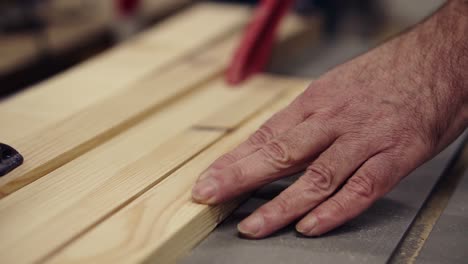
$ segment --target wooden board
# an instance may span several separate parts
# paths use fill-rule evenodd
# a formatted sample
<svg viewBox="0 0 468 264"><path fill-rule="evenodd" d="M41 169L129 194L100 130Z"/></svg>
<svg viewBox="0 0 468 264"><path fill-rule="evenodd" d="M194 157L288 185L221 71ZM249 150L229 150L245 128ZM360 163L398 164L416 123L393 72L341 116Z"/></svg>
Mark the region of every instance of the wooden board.
<svg viewBox="0 0 468 264"><path fill-rule="evenodd" d="M51 259L49 263L137 263L141 262L164 263L170 263L182 255L195 244L203 238L234 208L238 201L216 207L212 207L193 203L190 198L191 187L198 176L213 160L239 143L255 130L263 122L275 112L286 105L301 91L305 88L307 82L301 81L293 85L286 85L292 88L290 93L236 131L230 133L220 141L196 157L166 179L134 201L126 207L74 243L70 245ZM147 163L144 167L148 167Z"/></svg>
<svg viewBox="0 0 468 264"><path fill-rule="evenodd" d="M85 100L91 89L76 90L78 104L83 108L63 107L68 114L61 118L45 115L38 117L46 124L21 138L12 141L27 160L23 166L0 179L0 190L5 194L12 194L0 200L0 260L9 263L21 263L42 262L48 260L116 213L143 194L157 187L176 170L227 134L231 134L250 117L277 100L288 88L305 87L304 81L290 80L268 76L254 78L237 89L229 89L219 77L225 67L239 36L238 31L240 25L246 22L247 9L214 5L201 5L196 12L209 14L200 18L206 23L212 23L234 10L230 26L216 33L216 37L192 54L187 56L171 55L180 59L167 62L164 67L135 78L131 83L100 96L100 100L93 103ZM40 100L55 90L46 85L55 81L43 83L43 88L37 88L2 104L8 110L22 106L25 114L30 115L26 102ZM306 26L295 20L287 20L279 38L283 40L301 32ZM115 63L138 61L141 56L128 56ZM84 63L77 69L87 71L95 65ZM56 105L44 103L45 110L61 109ZM96 64L106 65L106 56L99 56L105 61L95 58ZM223 11L222 15L209 17L214 10ZM157 37L158 42L164 39L164 34ZM58 100L64 94L52 95ZM131 42L132 52L138 47ZM71 74L70 83L78 75ZM197 242L203 237L198 237L191 242ZM184 24L192 29L193 24ZM37 105L32 105L30 109L34 110ZM250 126L249 131L256 129Z"/></svg>
<svg viewBox="0 0 468 264"><path fill-rule="evenodd" d="M161 72L157 75L147 77L130 85L121 91L98 102L60 122L56 122L34 133L28 134L22 138L8 142L22 153L25 158L25 163L19 168L0 180L0 198L9 194L30 183L105 141L143 119L169 101L182 95L218 74L222 73L239 38L239 34L233 34L232 29L226 28L232 35L216 44L209 45L203 51L188 57ZM283 40L296 35L303 31L307 27L296 19L288 19L280 31L279 39ZM15 126L15 122L6 120L5 123ZM237 14L243 17L244 11ZM38 96L31 96L37 100Z"/></svg>
<svg viewBox="0 0 468 264"><path fill-rule="evenodd" d="M192 108L183 107L180 103L172 108L173 115L181 116L185 114L186 123L191 124L195 127L214 127L218 129L186 129L155 147L150 147L154 142L153 137L146 137L146 145L138 142L141 158L132 159L128 157L130 150L127 142L141 141L140 134L159 135L159 127L171 126L172 122L166 118L167 122L149 120L133 128L129 138L125 133L115 139L53 172L43 179L0 201L0 214L6 216L0 219L0 233L4 234L0 240L0 258L18 263L27 263L35 259L41 259L121 207L160 181L171 172L226 133L237 126L247 117L281 94L288 85L288 81L260 78L249 83L243 90L227 92L223 83L218 81L208 88L211 93L204 93L204 100L196 105L211 105L209 114L198 122L196 116L207 112L191 113ZM119 166L115 168L103 159L112 159L114 164L120 158ZM216 93L225 97L218 97L219 102L212 104L212 96ZM224 117L224 128L219 126L220 114ZM28 216L32 214L38 214L34 221L30 221ZM11 228L20 224L24 227L20 229ZM198 100L196 96L190 96L190 101ZM230 114L236 105L236 114ZM27 248L28 254L19 254ZM182 114L179 109L187 109ZM44 210L44 206L50 209Z"/></svg>
<svg viewBox="0 0 468 264"><path fill-rule="evenodd" d="M29 134L23 138L7 142L20 151L26 159L22 166L5 177L0 178L0 198L7 195L32 182L97 145L131 126L159 108L169 101L197 87L197 84L204 82L222 71L224 66L228 60L228 55L237 41L237 37L231 37L202 52L188 58L171 68L164 70L161 74L147 77L127 87L122 91L91 106L73 115L62 121L56 122L34 133ZM5 124L14 126L15 123L5 121ZM228 28L228 32L232 30Z"/></svg>
<svg viewBox="0 0 468 264"><path fill-rule="evenodd" d="M5 177L0 178L0 197L5 196L32 182L90 149L105 141L143 119L169 102L189 91L221 71L224 61L217 59L220 54L229 50L229 45L220 45L221 49L215 48L180 64L160 75L145 79L128 88L124 91L87 108L65 120L54 124L24 138L10 142L25 158L24 164ZM233 40L225 44L233 44Z"/></svg>

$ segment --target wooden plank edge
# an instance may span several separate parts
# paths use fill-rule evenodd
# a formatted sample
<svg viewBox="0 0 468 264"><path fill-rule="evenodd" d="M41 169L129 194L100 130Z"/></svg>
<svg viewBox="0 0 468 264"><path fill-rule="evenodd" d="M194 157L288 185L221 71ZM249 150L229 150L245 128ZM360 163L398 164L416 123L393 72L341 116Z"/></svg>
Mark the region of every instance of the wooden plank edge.
<svg viewBox="0 0 468 264"><path fill-rule="evenodd" d="M242 141L270 116L291 101L302 90L306 83L301 82L301 89L295 89L282 99L249 121L239 129L231 132L225 137L205 151L190 161L184 166L138 198L129 205L98 226L87 234L83 236L47 261L47 263L77 263L95 261L102 263L114 263L118 262L133 263L145 261L155 261L165 263L170 260L165 257L177 259L185 253L202 239L233 209L237 206L238 202L212 207L193 203L190 198L190 187L202 170L215 158ZM143 215L143 212L138 212L143 208L148 208L155 219L146 219L159 226L158 222L159 216L175 211L179 215L191 215L186 222L164 227L157 233L151 233L152 227L147 230L136 230L131 234L121 234L121 238L116 232L112 232L113 225L118 226L122 223L127 222L134 217L132 214ZM107 249L106 241L113 243L125 242L126 237L140 232L145 234L144 243L133 241L132 245L137 244L141 246L133 249L142 252L129 252L133 248L127 245L117 245L118 250L114 251ZM209 216L209 219L203 219L207 222L199 228L196 236L191 236L189 232L193 232L193 228L186 227L198 222L205 216ZM176 256L163 252L168 252L165 245L180 244L186 244L181 247ZM141 222L137 221L135 228L141 228ZM109 238L109 234L115 233L115 237ZM177 185L184 185L181 191ZM101 248L103 252L93 252ZM91 254L88 256L82 256L87 253ZM168 200L169 204L163 204ZM93 246L89 247L91 241ZM177 202L172 201L174 198Z"/></svg>
<svg viewBox="0 0 468 264"><path fill-rule="evenodd" d="M139 159L130 163L107 180L96 187L92 187L86 197L72 203L58 215L51 217L47 223L47 227L36 226L33 231L22 235L22 239L17 239L0 248L0 256L5 260L14 261L18 263L40 262L78 237L160 182L170 174L200 152L218 140L229 131L233 129L267 105L273 102L284 93L288 82L278 80L272 77L267 78L259 76L246 83L240 89L247 91L239 99L217 110L215 114L201 120L202 124L209 124L224 119L225 129L209 130L202 130L191 127L181 132ZM23 249L29 249L27 254L19 254ZM33 246L42 242L41 246ZM239 107L233 109L233 105ZM231 114L234 110L237 114ZM52 238L49 234L55 234ZM221 90L227 87L220 87Z"/></svg>
<svg viewBox="0 0 468 264"><path fill-rule="evenodd" d="M147 105L142 104L142 99L152 99L151 92L155 93L155 89L149 89L142 84L143 90L136 87L130 88L117 95L92 106L69 119L45 129L38 134L43 138L30 150L30 142L37 140L38 136L34 135L26 138L14 145L23 153L26 148L25 164L9 175L0 179L0 199L28 184L102 143L134 124L142 120L166 102L181 96L192 88L196 88L197 84L191 87L185 86L192 82L196 84L203 83L221 73L228 59L219 54L230 54L240 35L235 35L209 49L206 53L194 54L173 70L155 78L148 78L143 81L150 83L165 83L163 78L180 81L178 89L172 87L167 91L169 95L163 100L155 101L146 101ZM58 151L54 154L44 157L43 149L55 149L50 147L55 145L66 146L68 140L63 136L70 132L73 127L77 128L81 127L80 123L89 116L89 120L94 120L97 113L108 112L120 103L124 105L131 98L135 98L135 105L126 109L130 109L123 120L109 120L107 114L104 119L112 124L97 123L101 127L94 125L82 133L70 136L78 136L79 140L67 147L65 151ZM283 28L280 32L280 40L284 41L305 31L308 27L302 23L295 23ZM200 71L195 75L195 81L177 77L188 71L193 72ZM29 155L33 157L32 163L38 163L30 165ZM49 131L54 131L56 135L48 135ZM159 92L153 98L161 98ZM138 90L142 94L137 94Z"/></svg>
<svg viewBox="0 0 468 264"><path fill-rule="evenodd" d="M222 71L225 61L222 55L229 51L236 38L229 38L228 40L216 45L208 50L186 60L182 63L160 75L146 79L136 84L117 95L104 100L60 122L19 140L13 144L25 158L24 164L9 174L0 179L0 199L8 195L92 149L139 122L166 105L196 89L205 83L211 80ZM161 89L155 89L153 84L167 85ZM125 106L125 111L120 110ZM187 78L179 78L183 75Z"/></svg>

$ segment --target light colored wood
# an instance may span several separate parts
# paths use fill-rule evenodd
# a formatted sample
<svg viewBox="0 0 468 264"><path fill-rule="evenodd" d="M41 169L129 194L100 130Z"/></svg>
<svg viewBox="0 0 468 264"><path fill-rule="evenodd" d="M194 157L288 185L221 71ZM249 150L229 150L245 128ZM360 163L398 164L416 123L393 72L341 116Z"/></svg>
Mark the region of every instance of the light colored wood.
<svg viewBox="0 0 468 264"><path fill-rule="evenodd" d="M189 58L160 74L143 79L120 93L87 108L65 120L52 125L38 132L19 140L10 142L25 158L24 164L4 177L0 178L0 198L9 194L32 182L90 149L133 125L163 106L169 101L181 96L222 71L225 66L233 46L238 41L236 36L220 43L194 56Z"/></svg>
<svg viewBox="0 0 468 264"><path fill-rule="evenodd" d="M210 114L215 110L238 99L244 95L247 90L220 89L215 85L211 85L198 91L191 96L184 98L154 114L146 120L97 148L89 152L39 180L0 201L0 234L0 248L21 238L28 237L27 234L48 222L54 216L85 197L92 190L90 186L97 186L101 185L120 170L130 163L137 160L176 134L190 127L200 119ZM10 228L19 225L23 228ZM31 215L34 215L34 221L31 221ZM220 100L212 100L213 96Z"/></svg>
<svg viewBox="0 0 468 264"><path fill-rule="evenodd" d="M76 113L68 119L25 138L35 142L35 147L26 142L18 145L37 150L35 156L38 165L52 154L59 158L46 161L49 167L57 169L0 201L0 259L8 263L27 263L45 260L88 231L159 182L199 152L233 130L249 116L276 99L282 90L290 86L295 86L295 82L270 77L264 78L259 77L246 84L246 88L228 89L220 79L207 86L208 82L221 73L238 41L238 35L233 34L234 27L226 32L230 37L216 45L205 45L205 51L183 59L157 74L149 76L140 82L129 87ZM73 160L62 166L64 155ZM20 169L2 180L7 183ZM282 38L287 38L289 34L281 34ZM17 184L27 184L20 179ZM288 28L291 33L299 33ZM70 144L70 139L78 140ZM119 134L112 138L112 134Z"/></svg>
<svg viewBox="0 0 468 264"><path fill-rule="evenodd" d="M284 89L291 85L295 85L293 81L273 76L263 77L260 75L246 81L246 83L232 89L254 89L248 95L227 105L221 112L216 111L207 117L195 123L194 128L197 129L219 129L229 131L238 127L246 118L246 112L251 114L271 103L276 99L283 96ZM228 89L229 88L221 79L219 86Z"/></svg>
<svg viewBox="0 0 468 264"><path fill-rule="evenodd" d="M194 88L200 83L222 72L230 58L233 48L238 44L239 34L235 34L226 40L205 49L204 51L187 58L171 68L158 75L143 79L125 90L86 109L61 122L52 125L38 132L16 141L9 142L25 156L25 163L5 177L0 179L0 198L7 195L32 182L97 145L126 129L163 105L168 101L180 96ZM296 23L286 23L280 32L280 41L297 34L305 28L304 24Z"/></svg>
<svg viewBox="0 0 468 264"><path fill-rule="evenodd" d="M7 100L0 103L0 122L8 125L2 126L1 141L9 143L45 128L127 88L145 76L152 74L172 63L214 42L240 28L247 20L249 12L246 8L216 4L199 4L174 16L130 40L51 79L41 83Z"/></svg>
<svg viewBox="0 0 468 264"><path fill-rule="evenodd" d="M118 170L100 162L104 155L117 160L119 155L125 157L128 152L127 145L121 143L142 140L138 138L125 137L125 132L116 140L97 148L91 152L64 166L43 178L40 182L28 186L12 196L0 201L0 214L4 216L0 221L0 231L3 235L0 239L0 259L22 263L40 260L114 212L159 182L189 159L213 143L226 133L237 126L261 108L272 102L282 94L291 82L273 78L256 78L235 91L228 92L225 84L221 81L216 81L210 86L211 96L205 96L204 101L197 104L210 104L219 107L211 108L212 113L199 121L191 119L191 123L196 127L201 123L211 128L210 121L214 121L217 129L188 128L155 148L151 148L149 141L145 149L148 153L137 160L128 159L122 161ZM138 135L151 133L146 124L133 128ZM193 118L203 113L185 107L185 115ZM216 103L210 103L216 93L225 97L217 97ZM170 126L173 122L168 123L158 122L158 126ZM30 221L28 216L36 213L35 221ZM225 127L218 127L222 116ZM198 100L195 96L190 96L191 100ZM21 229L13 228L18 225L22 225ZM160 134L156 129L154 135ZM79 174L79 182L75 179ZM20 254L27 250L28 254ZM238 106L235 110L231 106ZM92 165L88 163L95 160ZM99 179L94 178L99 175Z"/></svg>
<svg viewBox="0 0 468 264"><path fill-rule="evenodd" d="M171 263L206 236L235 206L236 202L213 207L193 203L190 198L191 188L198 175L216 158L244 140L263 122L275 112L284 107L301 91L306 87L307 82L300 81L293 85L289 85L291 89L287 96L277 102L248 122L239 129L234 131L217 143L196 157L156 186L147 192L123 209L60 252L47 263L139 263L143 261L154 263Z"/></svg>

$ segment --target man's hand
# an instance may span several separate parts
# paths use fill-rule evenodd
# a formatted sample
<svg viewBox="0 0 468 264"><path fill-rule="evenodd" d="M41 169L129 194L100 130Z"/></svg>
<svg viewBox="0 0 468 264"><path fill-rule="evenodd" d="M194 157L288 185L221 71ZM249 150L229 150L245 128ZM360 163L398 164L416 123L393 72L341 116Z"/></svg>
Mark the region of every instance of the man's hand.
<svg viewBox="0 0 468 264"><path fill-rule="evenodd" d="M431 18L409 32L355 59L332 70L315 82L301 95L286 108L275 115L247 140L235 149L216 160L201 176L193 190L193 198L199 202L209 204L220 203L295 172L305 169L304 175L270 202L261 207L239 224L239 231L248 237L257 238L266 236L301 217L296 227L299 232L308 236L320 235L359 215L413 170L440 151L452 141L465 129L468 119L467 91L468 77L468 4L464 1L451 1Z"/></svg>

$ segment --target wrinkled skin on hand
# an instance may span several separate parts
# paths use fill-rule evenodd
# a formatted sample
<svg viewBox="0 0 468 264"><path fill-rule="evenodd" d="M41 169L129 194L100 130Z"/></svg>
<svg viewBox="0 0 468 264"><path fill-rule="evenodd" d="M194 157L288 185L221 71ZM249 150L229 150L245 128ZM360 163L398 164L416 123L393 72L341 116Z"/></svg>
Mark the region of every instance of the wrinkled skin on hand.
<svg viewBox="0 0 468 264"><path fill-rule="evenodd" d="M261 207L239 224L239 231L250 238L263 238L299 218L296 230L307 236L316 236L332 230L363 212L413 170L439 152L463 132L467 124L466 81L466 71L468 65L452 56L453 49L443 49L427 41L442 33L435 26L437 21L427 21L424 30L410 32L332 70L313 83L286 108L276 114L247 140L235 149L216 160L201 176L193 190L193 196L196 201L208 204L217 204L228 200L295 172L305 169L305 173L294 183L271 201ZM452 43L459 44L464 40L455 39Z"/></svg>

